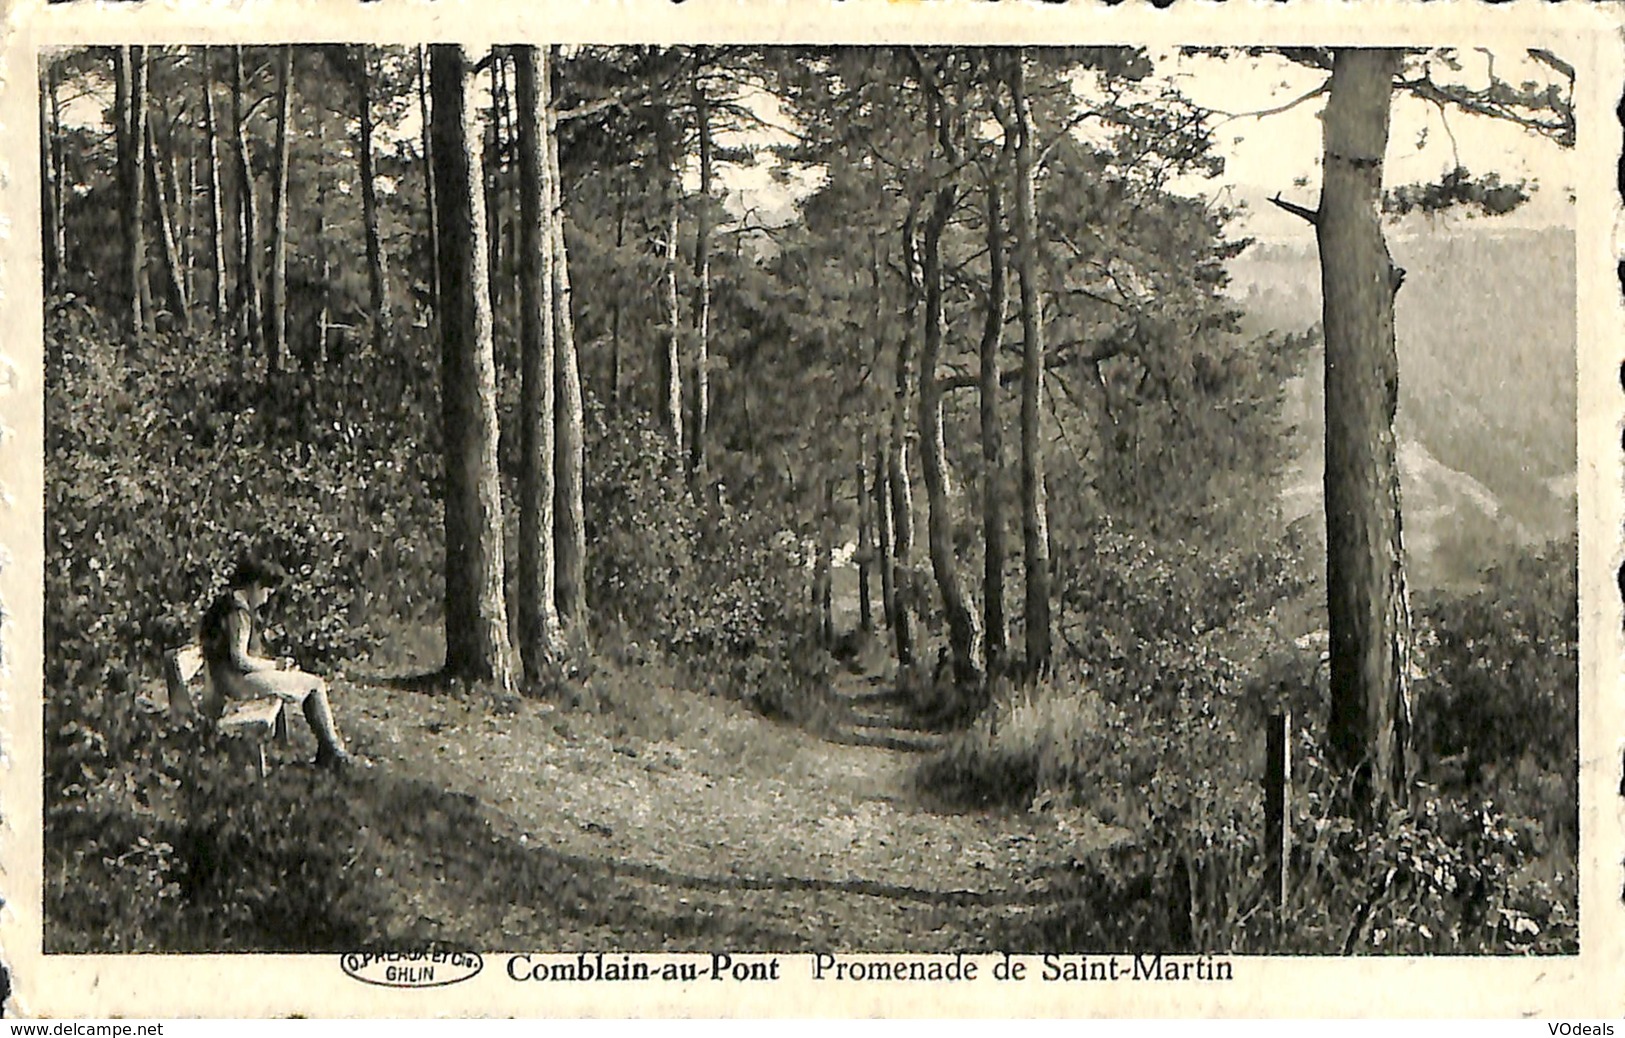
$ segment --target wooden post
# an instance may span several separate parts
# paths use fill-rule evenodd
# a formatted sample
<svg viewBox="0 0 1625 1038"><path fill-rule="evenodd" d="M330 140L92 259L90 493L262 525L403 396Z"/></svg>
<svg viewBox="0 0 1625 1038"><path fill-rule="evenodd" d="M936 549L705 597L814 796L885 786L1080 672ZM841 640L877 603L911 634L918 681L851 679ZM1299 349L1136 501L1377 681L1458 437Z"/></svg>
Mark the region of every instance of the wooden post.
<svg viewBox="0 0 1625 1038"><path fill-rule="evenodd" d="M1266 737L1266 764L1264 780L1264 796L1266 875L1266 885L1278 912L1286 902L1290 844L1289 808L1291 715L1288 711L1269 716Z"/></svg>

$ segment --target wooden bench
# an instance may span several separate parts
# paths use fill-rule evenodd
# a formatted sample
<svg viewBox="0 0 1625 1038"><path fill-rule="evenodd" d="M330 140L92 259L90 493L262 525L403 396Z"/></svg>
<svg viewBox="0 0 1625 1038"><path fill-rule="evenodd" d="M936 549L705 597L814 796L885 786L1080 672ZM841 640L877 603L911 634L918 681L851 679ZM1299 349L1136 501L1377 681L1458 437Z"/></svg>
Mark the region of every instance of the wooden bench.
<svg viewBox="0 0 1625 1038"><path fill-rule="evenodd" d="M267 774L266 743L273 737L284 743L288 742L288 727L284 701L275 697L229 703L220 715L217 725L221 732L248 740L255 748L257 772L262 781ZM200 648L194 644L166 652L164 667L170 715L177 718L197 712L201 706L206 714L219 707L218 701L211 701L211 689ZM193 697L194 687L199 694Z"/></svg>

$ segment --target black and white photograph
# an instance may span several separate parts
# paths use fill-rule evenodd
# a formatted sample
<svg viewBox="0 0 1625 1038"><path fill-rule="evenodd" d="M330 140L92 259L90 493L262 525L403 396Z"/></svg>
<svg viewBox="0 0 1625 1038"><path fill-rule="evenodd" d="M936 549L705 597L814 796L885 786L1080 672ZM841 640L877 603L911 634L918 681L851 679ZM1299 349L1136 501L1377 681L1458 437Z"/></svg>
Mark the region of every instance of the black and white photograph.
<svg viewBox="0 0 1625 1038"><path fill-rule="evenodd" d="M726 979L813 986L805 1008L875 981L940 981L1017 956L1049 999L1133 980L1223 988L1273 959L1580 961L1582 890L1601 850L1581 808L1620 784L1617 747L1582 751L1585 610L1620 611L1582 593L1583 458L1620 442L1583 444L1585 193L1613 172L1582 167L1595 41L1582 35L1396 44L808 42L448 42L439 36L295 43L212 35L31 45L38 125L11 129L13 174L37 159L41 533L38 927L42 958L301 955L340 980L367 956L401 955L387 984L430 985L474 952L496 997L574 982ZM1590 557L1618 566L1617 530Z"/></svg>

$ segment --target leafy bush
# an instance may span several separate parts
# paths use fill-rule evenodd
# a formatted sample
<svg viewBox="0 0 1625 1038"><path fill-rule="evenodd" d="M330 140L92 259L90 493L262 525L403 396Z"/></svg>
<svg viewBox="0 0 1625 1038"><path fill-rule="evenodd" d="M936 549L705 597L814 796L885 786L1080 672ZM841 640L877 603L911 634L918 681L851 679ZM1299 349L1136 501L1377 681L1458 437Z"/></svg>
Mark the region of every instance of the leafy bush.
<svg viewBox="0 0 1625 1038"><path fill-rule="evenodd" d="M1417 609L1419 651L1424 675L1415 685L1418 749L1430 764L1450 757L1460 762L1467 786L1504 789L1510 806L1541 819L1550 834L1565 841L1577 857L1579 660L1578 652L1577 543L1573 539L1548 545L1485 574L1485 589L1465 596L1431 595Z"/></svg>
<svg viewBox="0 0 1625 1038"><path fill-rule="evenodd" d="M274 602L266 636L282 651L314 664L352 653L369 640L368 617L382 611L411 617L428 607L438 580L437 550L421 533L437 527L437 504L422 488L436 479L438 461L393 427L409 410L377 416L340 371L304 381L245 382L233 372L230 352L198 351L186 342L159 340L122 348L82 307L57 307L48 332L46 484L46 626L49 687L97 682L107 664L153 676L161 649L188 639L230 558L249 547L288 565L295 579Z"/></svg>
<svg viewBox="0 0 1625 1038"><path fill-rule="evenodd" d="M667 439L639 415L609 414L595 404L589 407L589 469L584 497L589 542L588 583L595 623L622 627L615 640L635 639L659 645L723 692L775 714L797 713L796 700L818 694L828 655L814 649L806 569L795 539L782 534L794 521L769 509L744 514L719 501L696 501L683 481L681 462Z"/></svg>
<svg viewBox="0 0 1625 1038"><path fill-rule="evenodd" d="M124 747L122 760L109 760L104 742L73 721L50 732L58 760L73 760L79 766L64 784L61 769L47 780L45 895L47 950L63 952L196 951L307 951L353 949L374 933L387 913L367 876L369 835L356 816L355 791L341 777L300 767L280 767L263 783L220 736L189 728L170 728L144 715L139 738Z"/></svg>
<svg viewBox="0 0 1625 1038"><path fill-rule="evenodd" d="M1132 845L1079 862L1059 880L1071 905L1033 923L1045 946L1077 951L1135 948L1326 953L1571 953L1576 948L1577 634L1571 546L1530 558L1488 577L1495 594L1430 598L1417 621L1425 674L1415 685L1416 745L1428 766L1409 800L1369 826L1341 815L1334 774L1312 732L1325 723L1315 681L1317 652L1285 644L1244 664L1233 648L1249 641L1251 618L1287 600L1296 586L1264 568L1210 568L1104 528L1095 559L1079 559L1061 594L1079 618L1070 635L1080 674L1009 699L921 768L918 780L929 791L959 803L1082 808L1137 834ZM1259 719L1283 705L1297 717L1290 896L1278 911L1265 890L1261 793L1263 750ZM1437 764L1449 755L1468 763L1454 784L1440 784ZM1214 601L1215 588L1226 582L1232 600Z"/></svg>

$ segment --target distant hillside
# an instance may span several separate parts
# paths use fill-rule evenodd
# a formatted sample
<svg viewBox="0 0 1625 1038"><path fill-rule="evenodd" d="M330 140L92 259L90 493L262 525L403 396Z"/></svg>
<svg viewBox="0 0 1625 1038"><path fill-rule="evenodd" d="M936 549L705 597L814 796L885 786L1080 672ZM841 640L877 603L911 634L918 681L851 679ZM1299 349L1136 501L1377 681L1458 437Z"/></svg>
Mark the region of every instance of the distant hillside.
<svg viewBox="0 0 1625 1038"><path fill-rule="evenodd" d="M1568 230L1484 230L1392 239L1389 249L1408 275L1395 309L1402 388L1399 421L1407 545L1417 585L1465 583L1507 547L1568 535L1574 528L1576 361L1574 238ZM1312 237L1301 243L1256 245L1232 263L1233 289L1254 330L1302 330L1320 320L1319 261ZM1306 516L1320 510L1322 360L1318 350L1288 395L1287 416L1300 428L1298 456L1289 477L1285 503L1290 516Z"/></svg>

